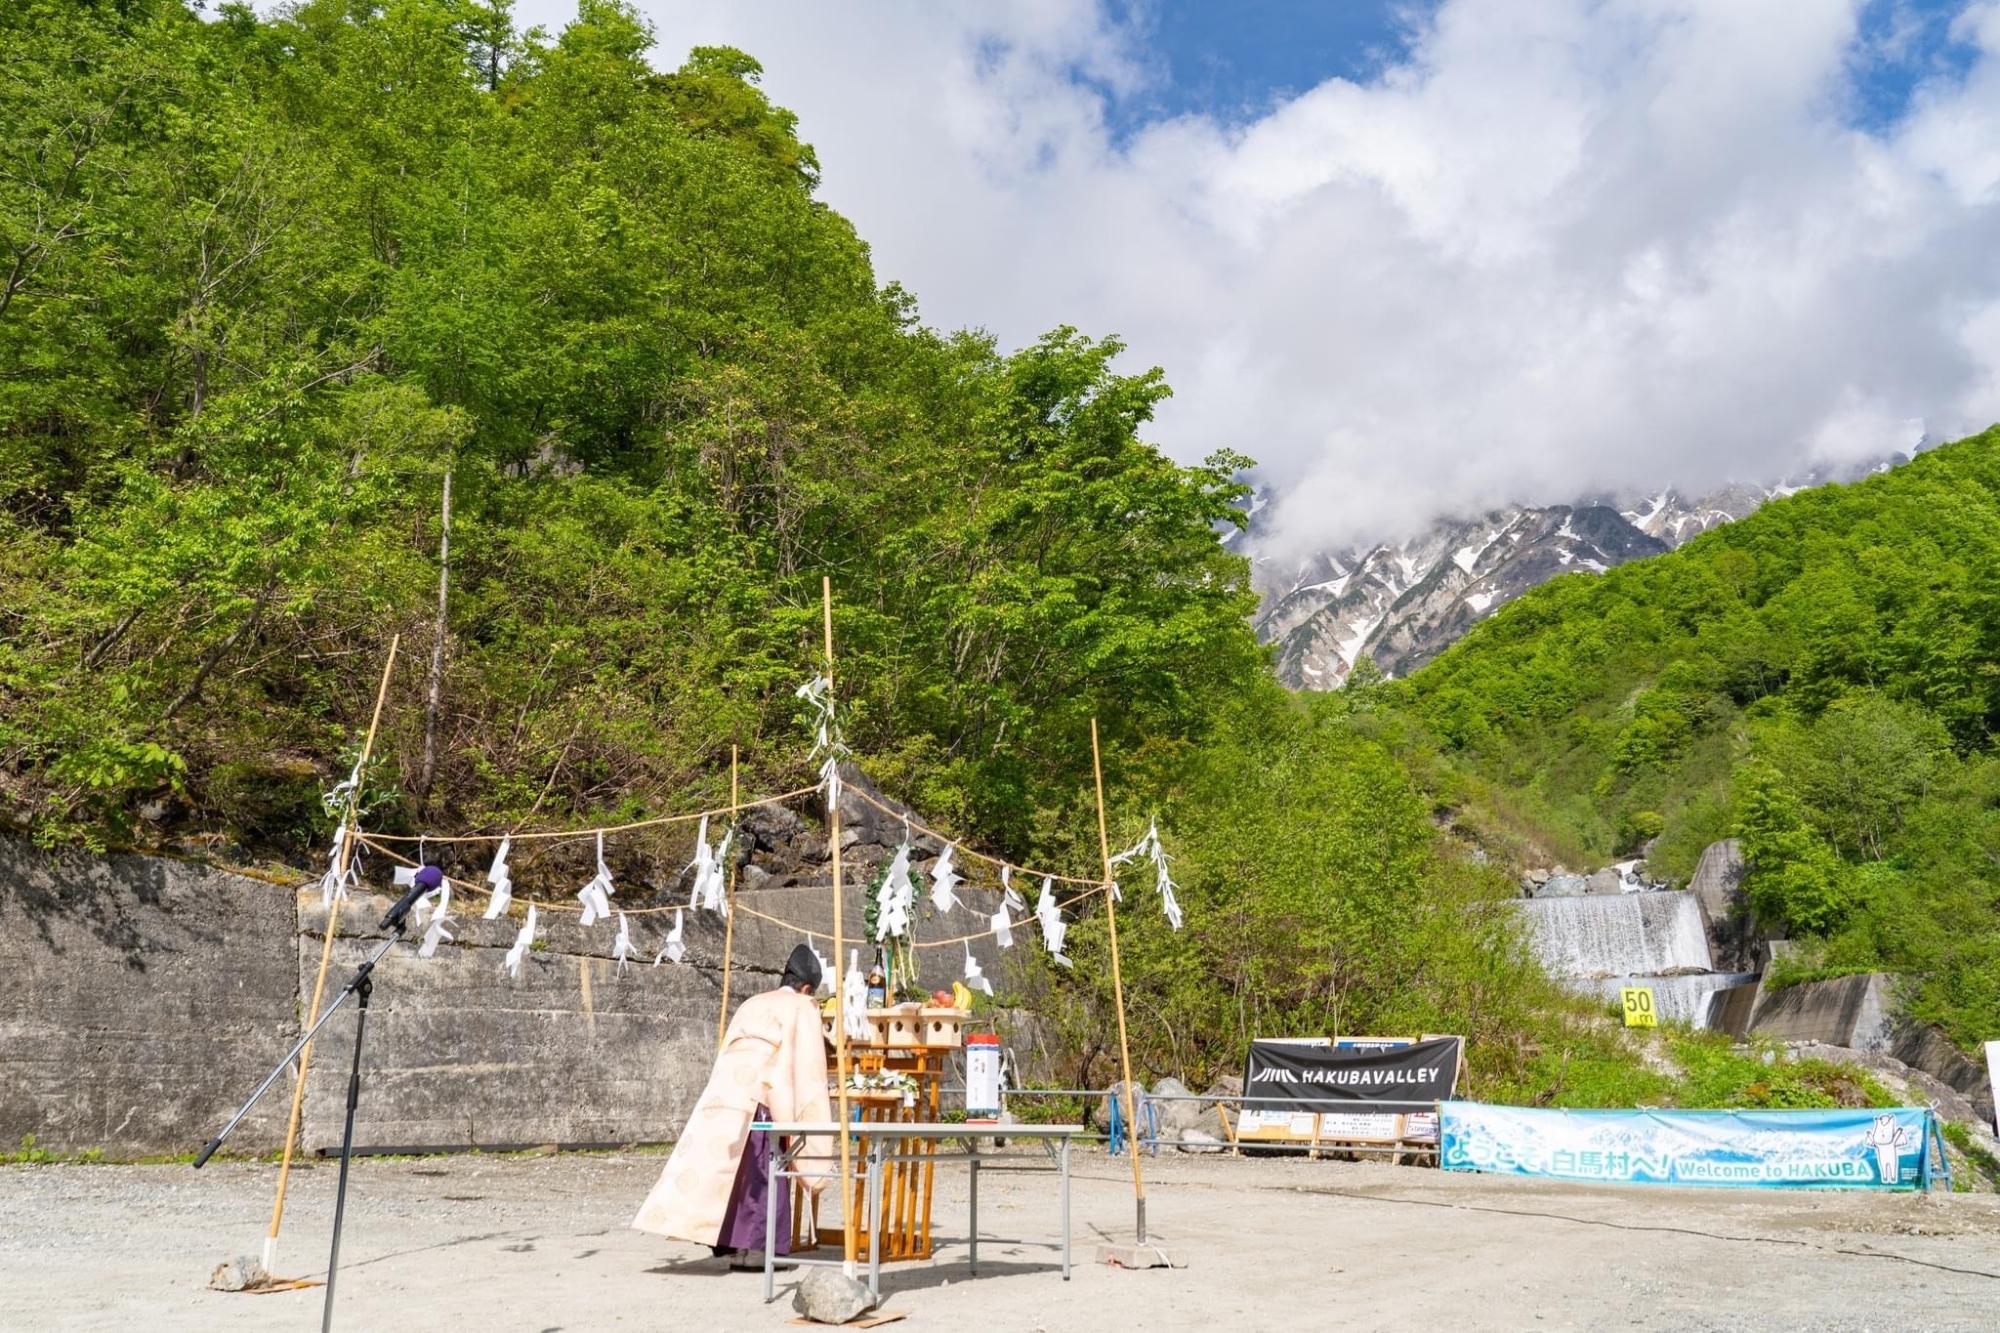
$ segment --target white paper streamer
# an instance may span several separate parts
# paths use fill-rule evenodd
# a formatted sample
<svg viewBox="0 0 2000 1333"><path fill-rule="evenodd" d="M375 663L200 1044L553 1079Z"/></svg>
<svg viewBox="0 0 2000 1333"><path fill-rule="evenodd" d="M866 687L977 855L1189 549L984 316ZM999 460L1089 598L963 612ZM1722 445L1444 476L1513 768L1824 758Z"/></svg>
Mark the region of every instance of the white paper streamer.
<svg viewBox="0 0 2000 1333"><path fill-rule="evenodd" d="M735 830L733 826L726 830L713 859L710 900L706 905L726 918L729 912L727 878Z"/></svg>
<svg viewBox="0 0 2000 1333"><path fill-rule="evenodd" d="M994 992L990 981L984 975L978 962L971 952L968 942L965 946L963 976L964 982L969 989L980 991L991 997Z"/></svg>
<svg viewBox="0 0 2000 1333"><path fill-rule="evenodd" d="M614 942L614 958L617 971L621 973L625 970L630 960L632 945L628 919L622 910L617 913L619 926Z"/></svg>
<svg viewBox="0 0 2000 1333"><path fill-rule="evenodd" d="M931 882L930 897L933 907L940 913L950 911L958 905L954 890L955 886L963 881L956 871L953 862L956 847L947 844L931 871Z"/></svg>
<svg viewBox="0 0 2000 1333"><path fill-rule="evenodd" d="M608 919L611 914L608 897L616 893L610 872L604 858L603 833L597 833L597 860L596 875L575 895L583 905L580 926L588 927L600 920Z"/></svg>
<svg viewBox="0 0 2000 1333"><path fill-rule="evenodd" d="M1155 887L1160 897L1163 910L1172 928L1177 931L1183 926L1183 915L1176 896L1176 887L1169 870L1170 859L1165 850L1157 829L1157 820L1150 821L1147 833L1131 847L1111 858L1112 865L1122 864L1143 856L1151 860L1155 869L1156 881ZM1115 882L1112 886L1114 897L1121 901Z"/></svg>
<svg viewBox="0 0 2000 1333"><path fill-rule="evenodd" d="M693 871L690 896L687 906L691 909L703 907L707 891L707 883L711 865L711 853L707 840L708 819L705 814L701 819L698 828L694 857L687 868Z"/></svg>
<svg viewBox="0 0 2000 1333"><path fill-rule="evenodd" d="M828 809L838 809L842 793L842 783L839 771L839 763L849 752L840 734L830 678L824 674L815 676L795 690L795 697L805 701L815 714L813 758L825 757L820 769L821 785Z"/></svg>
<svg viewBox="0 0 2000 1333"><path fill-rule="evenodd" d="M878 943L891 937L900 938L907 936L911 922L911 910L914 904L915 890L909 874L909 862L912 849L906 833L905 841L897 848L878 894L878 905L876 938Z"/></svg>
<svg viewBox="0 0 2000 1333"><path fill-rule="evenodd" d="M1061 916L1060 908L1054 896L1052 877L1044 877L1036 907L1036 914L1042 930L1044 943L1053 960L1066 968L1071 966L1070 961L1061 953L1066 933L1066 925Z"/></svg>
<svg viewBox="0 0 2000 1333"><path fill-rule="evenodd" d="M1013 942L1008 908L1003 904L1000 910L996 911L990 919L992 932L1000 948L1011 948Z"/></svg>
<svg viewBox="0 0 2000 1333"><path fill-rule="evenodd" d="M657 968L663 959L676 964L681 963L685 955L685 946L683 940L683 930L684 922L683 909L676 908L674 925L667 937L663 948L655 957L652 965Z"/></svg>
<svg viewBox="0 0 2000 1333"><path fill-rule="evenodd" d="M491 920L499 917L506 912L511 901L511 872L507 861L511 848L511 837L504 835L485 879L493 886L491 898L484 913L484 919Z"/></svg>
<svg viewBox="0 0 2000 1333"><path fill-rule="evenodd" d="M322 795L323 808L330 814L338 813L342 816L341 820L343 827L355 812L353 808L359 797L362 759L358 756L347 778Z"/></svg>
<svg viewBox="0 0 2000 1333"><path fill-rule="evenodd" d="M1176 887L1169 873L1167 856L1161 849L1156 856L1156 889L1160 896L1163 910L1173 930L1180 931L1184 918L1175 893Z"/></svg>
<svg viewBox="0 0 2000 1333"><path fill-rule="evenodd" d="M695 855L688 868L694 872L688 907L728 914L725 868L735 829L729 829L717 847L712 848L708 841L708 818L704 814L698 828Z"/></svg>
<svg viewBox="0 0 2000 1333"><path fill-rule="evenodd" d="M1010 912L1023 913L1027 908L1026 898L1011 884L1012 867L1003 866L1001 872L1004 905Z"/></svg>
<svg viewBox="0 0 2000 1333"><path fill-rule="evenodd" d="M441 884L435 895L436 902L431 914L429 924L418 951L418 957L427 959L433 957L440 942L455 938L446 928L450 921L448 914L450 899L450 886L448 882Z"/></svg>
<svg viewBox="0 0 2000 1333"><path fill-rule="evenodd" d="M414 886L418 866L403 866L394 868L392 879L394 885L399 888L408 888Z"/></svg>
<svg viewBox="0 0 2000 1333"><path fill-rule="evenodd" d="M538 914L534 905L530 904L526 920L515 940L502 962L502 968L515 980L519 979L522 964L533 942Z"/></svg>
<svg viewBox="0 0 2000 1333"><path fill-rule="evenodd" d="M343 822L337 829L325 872L320 883L323 909L330 908L335 898L346 899L350 889L357 886L359 881L358 863L360 859L359 848L351 855L344 875L340 869L342 852L349 834L348 826Z"/></svg>
<svg viewBox="0 0 2000 1333"><path fill-rule="evenodd" d="M848 970L843 980L843 994L842 1003L847 1034L850 1040L865 1040L872 1035L872 1028L867 1015L867 979L859 964L859 950L851 950Z"/></svg>
<svg viewBox="0 0 2000 1333"><path fill-rule="evenodd" d="M805 701L816 714L814 755L828 751L838 742L831 691L833 682L825 675L816 675L795 690L795 697Z"/></svg>
<svg viewBox="0 0 2000 1333"><path fill-rule="evenodd" d="M812 935L806 936L806 945L813 954L820 967L821 979L819 989L823 994L831 994L835 975L830 962L817 948Z"/></svg>
<svg viewBox="0 0 2000 1333"><path fill-rule="evenodd" d="M829 809L837 809L840 805L843 793L843 786L839 771L839 756L829 756L823 764L820 771L822 787L825 793L825 800Z"/></svg>

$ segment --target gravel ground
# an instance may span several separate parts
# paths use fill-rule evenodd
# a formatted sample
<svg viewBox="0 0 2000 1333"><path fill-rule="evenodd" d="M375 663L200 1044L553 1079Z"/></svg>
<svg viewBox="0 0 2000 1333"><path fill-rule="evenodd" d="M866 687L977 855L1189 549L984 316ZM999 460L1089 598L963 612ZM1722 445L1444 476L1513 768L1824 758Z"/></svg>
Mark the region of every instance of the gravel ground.
<svg viewBox="0 0 2000 1333"><path fill-rule="evenodd" d="M1580 1187L1367 1164L1173 1157L1147 1161L1150 1222L1178 1266L1174 1271L1124 1271L1090 1263L1097 1240L1131 1238L1131 1181L1124 1163L1080 1152L1075 1187L1076 1276L1065 1285L1055 1267L1056 1196L1053 1175L989 1173L982 1178L982 1270L970 1279L963 1242L945 1243L936 1261L886 1270L887 1308L909 1314L896 1329L969 1331L1299 1327L1400 1328L1451 1323L1466 1329L1993 1329L2000 1325L2000 1197ZM762 1305L758 1276L731 1273L700 1251L633 1232L625 1224L662 1166L659 1156L636 1155L362 1160L351 1188L337 1323L347 1329L583 1330L663 1327L777 1329L793 1316L787 1297ZM189 1330L309 1328L319 1319L320 1291L224 1295L204 1289L211 1268L233 1253L258 1250L276 1173L271 1166L219 1162L198 1173L180 1166L29 1166L0 1168L0 1328ZM336 1170L318 1162L294 1176L280 1271L304 1277L323 1264ZM944 1236L961 1236L966 1212L965 1173L940 1170L935 1219Z"/></svg>

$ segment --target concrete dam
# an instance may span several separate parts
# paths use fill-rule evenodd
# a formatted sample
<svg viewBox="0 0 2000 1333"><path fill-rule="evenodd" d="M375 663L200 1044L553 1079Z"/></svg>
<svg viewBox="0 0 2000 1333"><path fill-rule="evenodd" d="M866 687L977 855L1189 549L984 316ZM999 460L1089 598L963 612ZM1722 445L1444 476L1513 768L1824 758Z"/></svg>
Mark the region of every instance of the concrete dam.
<svg viewBox="0 0 2000 1333"><path fill-rule="evenodd" d="M1536 954L1551 973L1578 992L1616 1001L1623 986L1651 986L1660 1017L1706 1027L1713 992L1757 980L1754 973L1717 972L1700 901L1694 893L1663 890L1525 899L1519 904Z"/></svg>

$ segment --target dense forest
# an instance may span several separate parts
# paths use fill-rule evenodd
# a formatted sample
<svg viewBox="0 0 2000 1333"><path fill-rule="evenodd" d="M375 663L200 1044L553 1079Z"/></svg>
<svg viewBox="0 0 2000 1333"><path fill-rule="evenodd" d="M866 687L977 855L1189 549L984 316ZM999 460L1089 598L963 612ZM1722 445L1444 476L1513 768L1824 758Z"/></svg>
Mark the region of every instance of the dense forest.
<svg viewBox="0 0 2000 1333"><path fill-rule="evenodd" d="M820 579L833 579L845 738L876 781L982 848L1095 872L1088 722L1104 726L1114 839L1160 820L1189 920L1177 933L1134 891L1126 970L1144 1062L1195 1080L1238 1067L1247 1036L1286 1030L1465 1031L1481 1093L1548 1100L1740 1096L1721 1074L1696 1093L1645 1083L1628 1040L1533 966L1513 929L1508 855L1588 858L1661 837L1656 860L1683 873L1705 839L1743 833L1759 911L1820 943L1812 967L1911 966L1930 978L1922 1005L1960 1033L2000 984L1993 913L1995 440L1943 449L1887 479L1798 497L1665 558L1525 596L1408 683L1358 677L1337 695L1287 694L1251 634L1248 568L1216 535L1241 522L1243 455L1177 465L1143 438L1167 376L1125 364L1117 337L1060 326L1021 350L930 326L817 191L818 159L745 52L705 47L673 60L628 4L587 0L559 35L518 31L503 0L310 0L264 17L233 3L205 17L178 0L24 0L0 14L0 820L43 843L191 850L304 869L326 845L324 794L351 767L390 636L402 635L367 818L383 831L573 825L714 804L737 745L753 792L810 781L809 737L793 690L818 664ZM1083 1053L1107 1030L1102 921L1075 925L1076 972L1052 975L1040 1007ZM686 848L623 847L621 878L663 888Z"/></svg>
<svg viewBox="0 0 2000 1333"><path fill-rule="evenodd" d="M900 290L879 286L849 224L814 199L815 160L739 51L698 50L670 76L643 60L652 38L626 7L591 2L554 43L512 33L502 8L442 0L309 4L266 24L238 5L210 23L162 2L9 6L0 355L7 800L48 835L119 834L136 801L168 784L186 813L267 846L296 848L319 834L318 792L351 733L392 630L422 658L434 650L445 482L452 483L444 690L401 701L392 753L407 817L464 826L515 813L550 785L546 814L615 813L708 781L733 740L763 778L800 758L791 691L809 662L822 573L838 587L850 740L927 806L992 836L1019 836L1034 808L1071 791L1087 717L1100 713L1119 753L1143 738L1193 737L1253 666L1241 570L1209 536L1237 496L1234 457L1178 468L1138 439L1163 379L1112 371L1117 344L1062 329L1010 356L982 336L931 333Z"/></svg>

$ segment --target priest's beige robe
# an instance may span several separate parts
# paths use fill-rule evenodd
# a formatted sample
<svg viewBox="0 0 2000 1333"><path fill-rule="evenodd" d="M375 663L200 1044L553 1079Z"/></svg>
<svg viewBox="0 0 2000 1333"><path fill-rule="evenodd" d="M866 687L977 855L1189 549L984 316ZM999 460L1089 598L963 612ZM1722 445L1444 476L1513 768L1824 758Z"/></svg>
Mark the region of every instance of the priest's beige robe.
<svg viewBox="0 0 2000 1333"><path fill-rule="evenodd" d="M743 1003L726 1030L723 1050L661 1176L631 1225L639 1230L705 1245L717 1243L756 1106L767 1105L774 1121L832 1123L826 1051L819 1006L812 998L787 987L755 995ZM809 1139L796 1165L803 1171L825 1170L834 1145L831 1137ZM829 1176L822 1174L807 1183L817 1190Z"/></svg>

